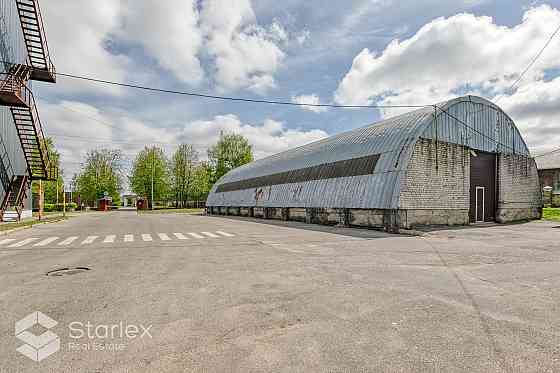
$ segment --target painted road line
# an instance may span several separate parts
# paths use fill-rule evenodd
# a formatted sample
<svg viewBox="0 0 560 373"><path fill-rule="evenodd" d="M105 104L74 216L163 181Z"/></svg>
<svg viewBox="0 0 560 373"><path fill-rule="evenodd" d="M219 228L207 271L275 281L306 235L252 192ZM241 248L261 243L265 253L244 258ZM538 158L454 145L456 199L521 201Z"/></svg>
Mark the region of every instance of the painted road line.
<svg viewBox="0 0 560 373"><path fill-rule="evenodd" d="M115 241L116 235L107 235L103 241L103 243L113 243Z"/></svg>
<svg viewBox="0 0 560 373"><path fill-rule="evenodd" d="M159 238L163 241L168 241L172 239L165 233L158 233Z"/></svg>
<svg viewBox="0 0 560 373"><path fill-rule="evenodd" d="M141 236L143 241L151 241L153 240L151 235L149 234L142 234Z"/></svg>
<svg viewBox="0 0 560 373"><path fill-rule="evenodd" d="M183 240L188 240L189 238L182 233L173 233L174 236L178 238L176 239Z"/></svg>
<svg viewBox="0 0 560 373"><path fill-rule="evenodd" d="M89 236L81 242L82 246L84 244L90 244L94 242L98 237L99 236Z"/></svg>
<svg viewBox="0 0 560 373"><path fill-rule="evenodd" d="M203 234L209 237L214 238L219 238L219 236L210 232L200 232Z"/></svg>
<svg viewBox="0 0 560 373"><path fill-rule="evenodd" d="M59 237L49 237L33 245L34 246L45 246L59 239Z"/></svg>
<svg viewBox="0 0 560 373"><path fill-rule="evenodd" d="M174 233L175 237L180 240L185 240L190 239L181 233Z"/></svg>
<svg viewBox="0 0 560 373"><path fill-rule="evenodd" d="M16 240L17 239L4 239L0 241L0 245L4 245L12 242Z"/></svg>
<svg viewBox="0 0 560 373"><path fill-rule="evenodd" d="M37 240L39 240L39 238L28 238L19 242L9 245L8 248L19 247L23 246Z"/></svg>
<svg viewBox="0 0 560 373"><path fill-rule="evenodd" d="M196 233L189 232L188 234L193 237L198 239L202 239L206 237L200 235Z"/></svg>
<svg viewBox="0 0 560 373"><path fill-rule="evenodd" d="M217 233L224 236L229 237L234 237L235 235L225 232L221 231L216 231L216 233Z"/></svg>
<svg viewBox="0 0 560 373"><path fill-rule="evenodd" d="M124 242L133 242L134 240L134 236L131 234L127 234L125 235L124 236Z"/></svg>
<svg viewBox="0 0 560 373"><path fill-rule="evenodd" d="M78 236L71 236L60 242L58 245L68 245L70 244L77 239L78 239Z"/></svg>

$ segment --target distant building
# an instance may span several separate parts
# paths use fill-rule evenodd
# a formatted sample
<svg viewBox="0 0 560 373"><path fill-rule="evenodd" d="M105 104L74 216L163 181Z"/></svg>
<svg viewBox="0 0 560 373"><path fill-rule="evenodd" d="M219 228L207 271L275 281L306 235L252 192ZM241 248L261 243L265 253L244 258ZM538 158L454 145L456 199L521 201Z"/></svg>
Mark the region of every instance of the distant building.
<svg viewBox="0 0 560 373"><path fill-rule="evenodd" d="M560 151L540 156L535 157L538 169L541 187L552 187L552 191L545 193L544 200L545 204L552 204L553 207L560 207Z"/></svg>
<svg viewBox="0 0 560 373"><path fill-rule="evenodd" d="M381 227L391 231L423 225L465 225L471 223L495 221L502 222L540 218L542 214L542 200L536 164L512 119L497 106L481 97L468 96L459 98L434 106L430 106L371 125L334 136L244 165L226 174L213 187L206 202L209 214L243 215L274 219L297 220L315 223Z"/></svg>
<svg viewBox="0 0 560 373"><path fill-rule="evenodd" d="M32 199L30 188L31 181L55 179L58 173L50 163L40 119L31 87L31 81L40 81L54 83L56 79L55 68L51 61L39 5L37 0L2 0L0 7L0 58L0 221L15 220L31 215Z"/></svg>

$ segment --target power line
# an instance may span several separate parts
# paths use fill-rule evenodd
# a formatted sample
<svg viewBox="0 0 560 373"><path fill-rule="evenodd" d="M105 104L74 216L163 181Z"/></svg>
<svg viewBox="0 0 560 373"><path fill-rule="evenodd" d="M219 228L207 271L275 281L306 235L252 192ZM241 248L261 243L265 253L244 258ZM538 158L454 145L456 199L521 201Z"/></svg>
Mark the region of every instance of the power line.
<svg viewBox="0 0 560 373"><path fill-rule="evenodd" d="M551 35L547 41L537 54L535 56L529 64L523 71L515 82L511 85L507 91L509 92L522 80L524 76L540 57L552 41L556 35L560 32L560 24L556 29ZM498 98L494 100L494 103L496 103L505 95L501 94Z"/></svg>
<svg viewBox="0 0 560 373"><path fill-rule="evenodd" d="M462 120L451 114L449 112L442 108L437 105L433 105L435 108L440 110L447 115L466 127L467 128L483 137L488 139L495 143L496 144L503 146L512 150L514 151L516 150L512 147L508 145L504 144L493 138L470 126Z"/></svg>
<svg viewBox="0 0 560 373"><path fill-rule="evenodd" d="M534 158L537 158L552 154L557 153L559 153L560 152L560 148L556 148L558 149L555 149L551 151L535 156Z"/></svg>
<svg viewBox="0 0 560 373"><path fill-rule="evenodd" d="M69 135L63 135L51 132L49 135L54 136L58 138L66 138L84 140L76 142L102 142L111 144L138 145L147 146L151 144L159 145L163 145L176 146L180 145L183 143L165 142L154 142L152 141L148 143L146 142L134 142L115 140L107 138L101 138L81 136ZM194 146L207 146L210 144L190 143L186 143Z"/></svg>
<svg viewBox="0 0 560 373"><path fill-rule="evenodd" d="M226 96L211 95L193 92L166 89L144 86L136 84L132 84L124 83L84 76L79 75L56 72L56 75L81 80L104 84L124 87L160 93L164 93L211 99L230 101L254 103L291 106L308 107L341 108L352 108L357 109L362 108L375 109L398 108L423 108L431 105L347 105L325 104L314 104L298 103L289 101L275 100L268 100L254 99Z"/></svg>

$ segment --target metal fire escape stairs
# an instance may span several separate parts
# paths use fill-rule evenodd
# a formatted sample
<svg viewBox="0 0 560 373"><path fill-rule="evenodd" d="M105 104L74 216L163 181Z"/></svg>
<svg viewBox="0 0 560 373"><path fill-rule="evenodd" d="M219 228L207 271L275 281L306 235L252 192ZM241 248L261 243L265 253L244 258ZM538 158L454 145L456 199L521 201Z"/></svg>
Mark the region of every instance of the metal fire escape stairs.
<svg viewBox="0 0 560 373"><path fill-rule="evenodd" d="M37 0L16 0L16 4L19 16L28 56L29 64L32 67L30 79L40 81L56 83L56 71L54 65L51 60L42 18L39 5Z"/></svg>
<svg viewBox="0 0 560 373"><path fill-rule="evenodd" d="M5 193L0 206L0 220L4 220L5 212L12 208L16 211L18 220L20 219L31 180L57 180L59 171L49 161L48 151L36 105L33 95L26 83L30 80L56 83L56 72L50 57L40 10L37 0L16 0L16 4L28 55L26 64L4 64L5 72L0 74L0 105L9 107L14 121L27 166L27 175L15 175L13 171L9 177L3 162L0 172L0 178Z"/></svg>
<svg viewBox="0 0 560 373"><path fill-rule="evenodd" d="M30 185L30 181L27 175L13 175L9 184L9 189L5 191L4 197L2 201L0 212L1 221L19 221L23 212L25 201L28 197L27 192Z"/></svg>

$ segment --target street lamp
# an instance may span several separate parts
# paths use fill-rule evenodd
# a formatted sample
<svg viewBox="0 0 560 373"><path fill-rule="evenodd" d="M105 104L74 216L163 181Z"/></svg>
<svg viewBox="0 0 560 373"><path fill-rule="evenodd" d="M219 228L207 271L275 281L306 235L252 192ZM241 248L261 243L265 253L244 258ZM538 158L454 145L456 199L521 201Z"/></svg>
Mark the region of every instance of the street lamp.
<svg viewBox="0 0 560 373"><path fill-rule="evenodd" d="M550 193L550 207L552 208L553 199L553 195L552 192L553 188L550 186L546 186L542 188L545 193Z"/></svg>

